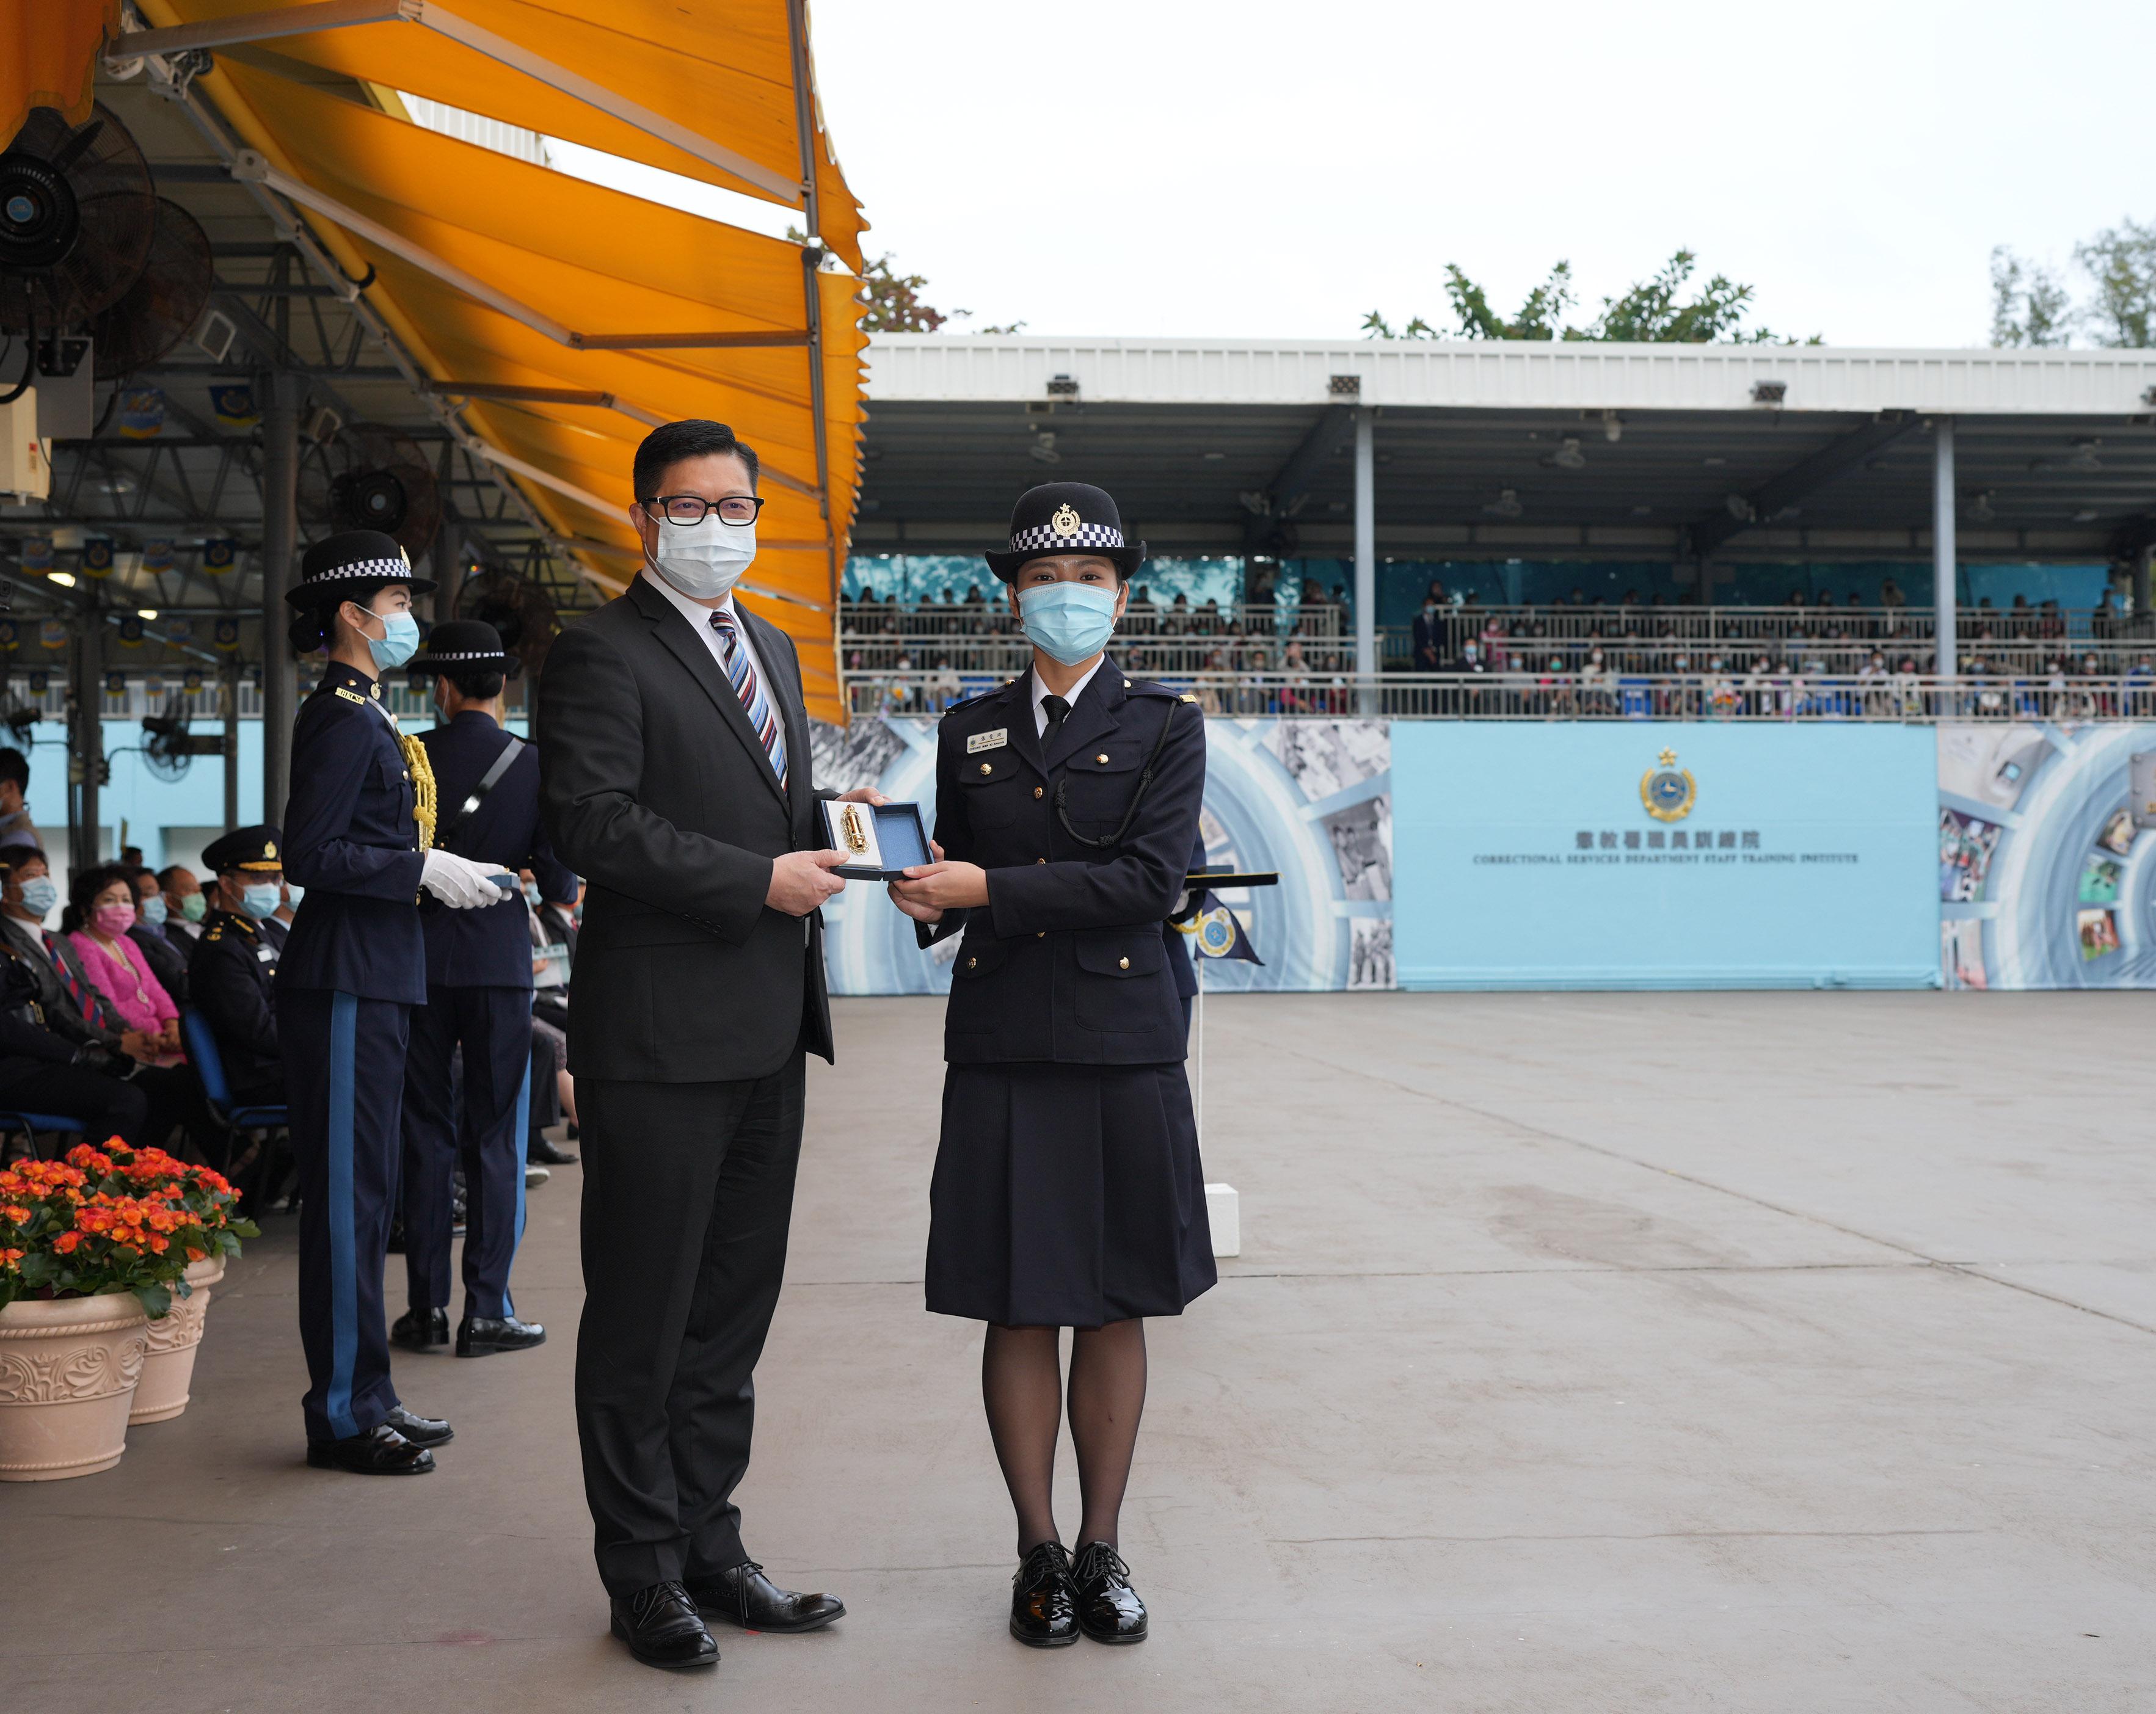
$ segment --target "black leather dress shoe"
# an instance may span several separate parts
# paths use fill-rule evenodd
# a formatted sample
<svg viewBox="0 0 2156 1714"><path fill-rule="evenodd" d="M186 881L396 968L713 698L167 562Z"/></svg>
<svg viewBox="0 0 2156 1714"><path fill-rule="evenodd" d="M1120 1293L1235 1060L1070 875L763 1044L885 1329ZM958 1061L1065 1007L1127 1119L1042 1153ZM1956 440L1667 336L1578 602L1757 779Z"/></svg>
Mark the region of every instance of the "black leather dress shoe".
<svg viewBox="0 0 2156 1714"><path fill-rule="evenodd" d="M527 1161L551 1167L578 1163L579 1156L575 1152L563 1149L542 1135L536 1135L531 1138L527 1152Z"/></svg>
<svg viewBox="0 0 2156 1714"><path fill-rule="evenodd" d="M747 1630L785 1634L810 1631L829 1624L845 1614L843 1601L825 1593L802 1593L778 1588L762 1573L762 1568L753 1561L710 1577L688 1580L686 1586L700 1614L721 1619Z"/></svg>
<svg viewBox="0 0 2156 1714"><path fill-rule="evenodd" d="M449 1344L449 1329L445 1306L423 1311L415 1307L408 1311L392 1325L388 1336L393 1345L418 1352Z"/></svg>
<svg viewBox="0 0 2156 1714"><path fill-rule="evenodd" d="M310 1466L366 1475L399 1475L429 1473L436 1467L432 1452L408 1440L387 1421L362 1434L336 1440L309 1442L306 1457Z"/></svg>
<svg viewBox="0 0 2156 1714"><path fill-rule="evenodd" d="M716 1665L721 1653L680 1582L663 1582L641 1588L628 1598L613 1598L610 1602L610 1629L644 1664L670 1670L687 1670Z"/></svg>
<svg viewBox="0 0 2156 1714"><path fill-rule="evenodd" d="M1147 1634L1147 1611L1131 1585L1128 1568L1114 1549L1101 1541L1081 1546L1073 1573L1078 1623L1088 1637L1106 1644L1132 1644L1144 1641Z"/></svg>
<svg viewBox="0 0 2156 1714"><path fill-rule="evenodd" d="M501 1318L467 1316L458 1326L454 1354L459 1357L471 1357L529 1349L546 1342L546 1329L540 1324L523 1322L511 1316Z"/></svg>
<svg viewBox="0 0 2156 1714"><path fill-rule="evenodd" d="M1039 1648L1058 1647L1075 1643L1078 1636L1070 1556L1060 1542L1050 1541L1039 1544L1026 1555L1013 1580L1014 1591L1009 1624L1010 1633L1022 1643Z"/></svg>
<svg viewBox="0 0 2156 1714"><path fill-rule="evenodd" d="M454 1439L454 1431L449 1420L430 1419L414 1414L400 1404L393 1408L385 1421L415 1446L429 1448L444 1444Z"/></svg>

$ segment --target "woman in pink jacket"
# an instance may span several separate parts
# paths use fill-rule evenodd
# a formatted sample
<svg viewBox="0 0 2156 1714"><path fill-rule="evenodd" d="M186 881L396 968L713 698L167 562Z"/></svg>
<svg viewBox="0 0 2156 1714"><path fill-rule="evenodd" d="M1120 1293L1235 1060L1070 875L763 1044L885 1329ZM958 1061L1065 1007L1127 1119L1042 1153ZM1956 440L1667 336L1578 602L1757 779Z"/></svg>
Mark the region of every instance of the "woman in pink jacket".
<svg viewBox="0 0 2156 1714"><path fill-rule="evenodd" d="M183 1062L177 1008L128 935L136 916L135 890L131 873L125 866L106 865L70 877L69 903L63 914L62 928L80 955L108 1012L117 1014L128 1030L140 1034L151 1064L173 1067Z"/></svg>

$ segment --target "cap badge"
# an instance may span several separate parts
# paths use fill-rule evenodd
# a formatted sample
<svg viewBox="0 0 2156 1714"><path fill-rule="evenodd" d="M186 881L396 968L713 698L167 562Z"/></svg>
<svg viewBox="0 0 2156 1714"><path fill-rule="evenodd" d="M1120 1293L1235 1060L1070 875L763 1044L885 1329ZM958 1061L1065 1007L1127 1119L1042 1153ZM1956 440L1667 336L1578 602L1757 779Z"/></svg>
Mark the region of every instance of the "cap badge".
<svg viewBox="0 0 2156 1714"><path fill-rule="evenodd" d="M274 859L278 856L277 846L274 841L269 841L264 843L264 860Z"/></svg>
<svg viewBox="0 0 2156 1714"><path fill-rule="evenodd" d="M1081 531L1081 521L1075 509L1066 502L1052 515L1050 521L1051 527L1057 536L1065 538L1074 537Z"/></svg>

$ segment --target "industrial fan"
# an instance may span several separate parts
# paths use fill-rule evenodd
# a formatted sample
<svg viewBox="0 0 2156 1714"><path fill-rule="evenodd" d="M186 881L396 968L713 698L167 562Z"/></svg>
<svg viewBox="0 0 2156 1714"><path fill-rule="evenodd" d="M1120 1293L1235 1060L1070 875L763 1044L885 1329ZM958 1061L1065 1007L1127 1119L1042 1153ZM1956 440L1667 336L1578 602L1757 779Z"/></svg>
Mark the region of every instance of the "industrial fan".
<svg viewBox="0 0 2156 1714"><path fill-rule="evenodd" d="M175 692L168 697L162 715L145 716L142 722L145 741L141 747L145 765L154 776L165 781L176 781L187 774L193 757L223 755L225 742L222 735L190 736L188 716L182 693Z"/></svg>
<svg viewBox="0 0 2156 1714"><path fill-rule="evenodd" d="M53 108L34 108L0 161L0 331L29 336L75 326L116 303L136 281L149 256L156 223L153 182L138 146L112 112L100 103L82 126L72 126Z"/></svg>
<svg viewBox="0 0 2156 1714"><path fill-rule="evenodd" d="M535 683L558 628L555 603L542 587L511 572L498 569L481 571L466 584L461 603L470 617L488 623L497 631L507 652L522 663L525 678Z"/></svg>
<svg viewBox="0 0 2156 1714"><path fill-rule="evenodd" d="M163 358L197 325L208 305L213 282L214 265L209 239L194 218L177 204L160 197L154 203L155 213L146 264L122 295L93 318L95 378L102 381L122 377Z"/></svg>
<svg viewBox="0 0 2156 1714"><path fill-rule="evenodd" d="M441 509L436 479L417 442L387 424L356 423L345 428L332 440L312 449L301 464L299 500L302 516L326 523L336 530L372 529L391 535L415 558L432 546L440 522Z"/></svg>

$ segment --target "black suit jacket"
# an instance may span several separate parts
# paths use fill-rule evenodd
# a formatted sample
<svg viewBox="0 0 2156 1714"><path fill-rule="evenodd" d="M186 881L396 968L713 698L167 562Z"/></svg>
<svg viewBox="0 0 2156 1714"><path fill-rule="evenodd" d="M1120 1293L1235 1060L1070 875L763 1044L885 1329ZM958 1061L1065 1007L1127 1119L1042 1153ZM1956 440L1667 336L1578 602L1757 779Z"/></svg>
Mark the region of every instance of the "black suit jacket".
<svg viewBox="0 0 2156 1714"><path fill-rule="evenodd" d="M785 731L790 779L784 793L726 674L686 619L639 575L626 593L567 629L552 646L540 685L541 807L557 855L589 883L571 998L570 1068L577 1075L665 1083L749 1079L776 1072L798 1048L833 1056L819 916L797 919L765 906L773 858L793 849L820 849L808 725L795 651L784 634L741 606L736 608Z"/></svg>

